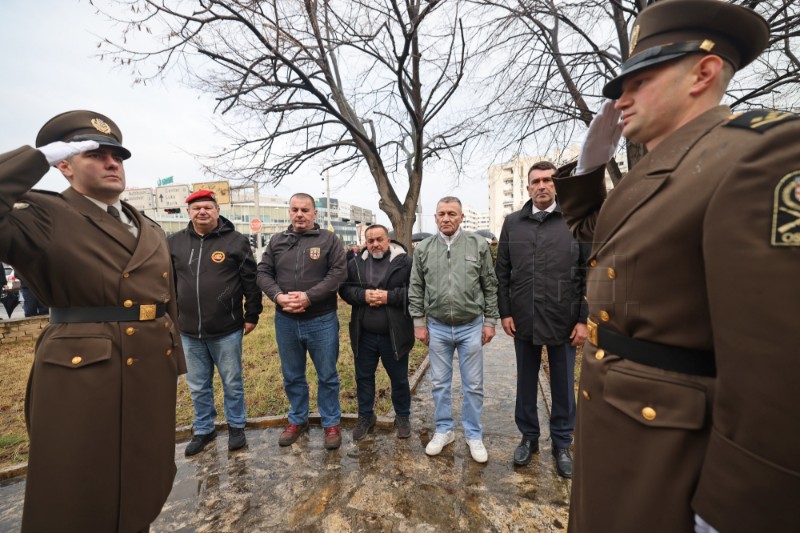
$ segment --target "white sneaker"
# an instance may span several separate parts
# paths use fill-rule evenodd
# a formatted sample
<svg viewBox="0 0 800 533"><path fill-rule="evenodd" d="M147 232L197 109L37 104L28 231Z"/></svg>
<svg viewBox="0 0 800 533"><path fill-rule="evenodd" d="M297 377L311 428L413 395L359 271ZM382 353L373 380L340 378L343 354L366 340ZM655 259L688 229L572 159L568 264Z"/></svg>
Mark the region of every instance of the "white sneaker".
<svg viewBox="0 0 800 533"><path fill-rule="evenodd" d="M436 432L426 447L425 451L428 456L435 456L440 454L444 446L454 442L454 435L452 431L449 431L445 433Z"/></svg>
<svg viewBox="0 0 800 533"><path fill-rule="evenodd" d="M471 455L474 460L479 463L486 463L488 460L488 453L481 439L468 440L468 438L467 443L469 447Z"/></svg>

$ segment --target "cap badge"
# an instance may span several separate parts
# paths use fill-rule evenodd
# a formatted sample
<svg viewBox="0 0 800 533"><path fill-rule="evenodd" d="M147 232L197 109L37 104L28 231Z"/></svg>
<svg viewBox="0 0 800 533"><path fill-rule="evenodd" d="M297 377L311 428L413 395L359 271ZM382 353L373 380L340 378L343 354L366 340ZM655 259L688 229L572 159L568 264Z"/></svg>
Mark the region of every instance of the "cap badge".
<svg viewBox="0 0 800 533"><path fill-rule="evenodd" d="M629 55L632 55L634 50L638 43L639 37L640 29L639 25L635 25L632 31L631 38L630 42Z"/></svg>
<svg viewBox="0 0 800 533"><path fill-rule="evenodd" d="M314 260L318 260L320 258L321 252L321 248L319 247L309 248L309 254L310 258Z"/></svg>
<svg viewBox="0 0 800 533"><path fill-rule="evenodd" d="M776 187L774 193L771 242L773 246L800 246L800 171L795 171L783 177Z"/></svg>
<svg viewBox="0 0 800 533"><path fill-rule="evenodd" d="M111 130L110 126L104 121L98 118L93 118L91 121L92 126L99 131L104 134L110 134Z"/></svg>
<svg viewBox="0 0 800 533"><path fill-rule="evenodd" d="M702 50L706 52L710 52L714 48L715 44L714 42L708 39L704 39L706 40L703 40L699 47L701 51Z"/></svg>
<svg viewBox="0 0 800 533"><path fill-rule="evenodd" d="M212 261L216 263L220 263L224 262L225 258L226 257L224 252L220 251L214 251L216 252L212 252L211 257Z"/></svg>

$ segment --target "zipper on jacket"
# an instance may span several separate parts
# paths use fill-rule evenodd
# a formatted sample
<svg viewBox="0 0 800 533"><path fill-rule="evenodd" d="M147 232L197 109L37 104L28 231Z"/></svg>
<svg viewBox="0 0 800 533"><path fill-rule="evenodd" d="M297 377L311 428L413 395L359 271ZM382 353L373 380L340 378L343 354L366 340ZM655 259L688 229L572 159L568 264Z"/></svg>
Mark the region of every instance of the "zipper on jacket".
<svg viewBox="0 0 800 533"><path fill-rule="evenodd" d="M196 294L198 314L198 338L202 338L202 314L200 302L200 273L202 253L205 235L200 238L200 246L198 254L198 258L196 272Z"/></svg>
<svg viewBox="0 0 800 533"><path fill-rule="evenodd" d="M451 257L450 244L448 241L447 246L447 253L446 251L448 266L448 285L450 312L450 324L453 325L454 321L453 296L453 285L452 272Z"/></svg>

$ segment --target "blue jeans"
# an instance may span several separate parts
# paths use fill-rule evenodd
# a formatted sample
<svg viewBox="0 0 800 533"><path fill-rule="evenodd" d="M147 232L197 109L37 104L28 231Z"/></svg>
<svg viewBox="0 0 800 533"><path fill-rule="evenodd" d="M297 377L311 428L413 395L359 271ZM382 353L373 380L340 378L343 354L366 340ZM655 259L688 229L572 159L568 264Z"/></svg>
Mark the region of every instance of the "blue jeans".
<svg viewBox="0 0 800 533"><path fill-rule="evenodd" d="M339 324L336 312L332 312L306 319L294 319L276 311L275 316L275 329L286 395L290 403L289 423L297 425L303 424L309 417L309 391L306 376L306 352L310 357L318 375L318 408L323 427L337 426L340 422L341 412L339 400L339 380L336 366L339 353Z"/></svg>
<svg viewBox="0 0 800 533"><path fill-rule="evenodd" d="M187 367L186 381L190 391L194 408L194 431L198 436L212 433L217 413L214 402L213 380L214 366L218 369L223 386L224 396L224 414L230 428L244 428L246 424L246 417L242 370L242 329L230 334L212 338L197 338L181 335L182 344L184 348Z"/></svg>
<svg viewBox="0 0 800 533"><path fill-rule="evenodd" d="M482 427L480 423L483 401L483 349L481 339L484 319L480 316L474 320L461 325L451 326L428 317L427 326L429 337L429 352L431 376L433 387L432 393L435 406L436 431L442 433L453 430L451 391L454 353L457 349L463 391L462 412L462 423L467 439L482 439Z"/></svg>

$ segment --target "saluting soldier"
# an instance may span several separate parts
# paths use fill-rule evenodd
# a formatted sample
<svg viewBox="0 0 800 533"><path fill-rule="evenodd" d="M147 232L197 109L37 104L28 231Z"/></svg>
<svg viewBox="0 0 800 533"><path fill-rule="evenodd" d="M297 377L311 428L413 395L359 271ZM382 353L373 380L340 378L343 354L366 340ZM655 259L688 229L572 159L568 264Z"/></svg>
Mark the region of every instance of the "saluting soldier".
<svg viewBox="0 0 800 533"><path fill-rule="evenodd" d="M591 124L574 175L563 168L555 184L565 218L578 239L594 241L587 279L589 338L584 351L577 422L575 468L570 515L570 531L660 532L709 531L800 531L800 517L795 508L800 492L800 409L795 395L800 366L797 347L797 307L800 300L800 121L796 115L759 109L736 115L719 104L735 71L753 61L768 44L769 25L752 10L717 0L663 0L642 10L632 30L630 57L602 91L610 99ZM607 196L604 184L604 166L614 151L620 132L647 147L648 153Z"/></svg>
<svg viewBox="0 0 800 533"><path fill-rule="evenodd" d="M131 532L147 530L169 495L176 470L174 460L176 386L178 374L185 372L184 356L175 324L176 311L170 256L164 233L158 225L118 198L125 188L124 160L132 155L122 144L122 134L114 122L100 113L80 110L63 113L44 124L36 139L37 150L28 146L0 155L0 259L13 265L50 310L50 323L40 334L26 396L26 420L31 444L22 525L22 531L108 531ZM52 165L59 169L71 186L61 193L31 190Z"/></svg>

